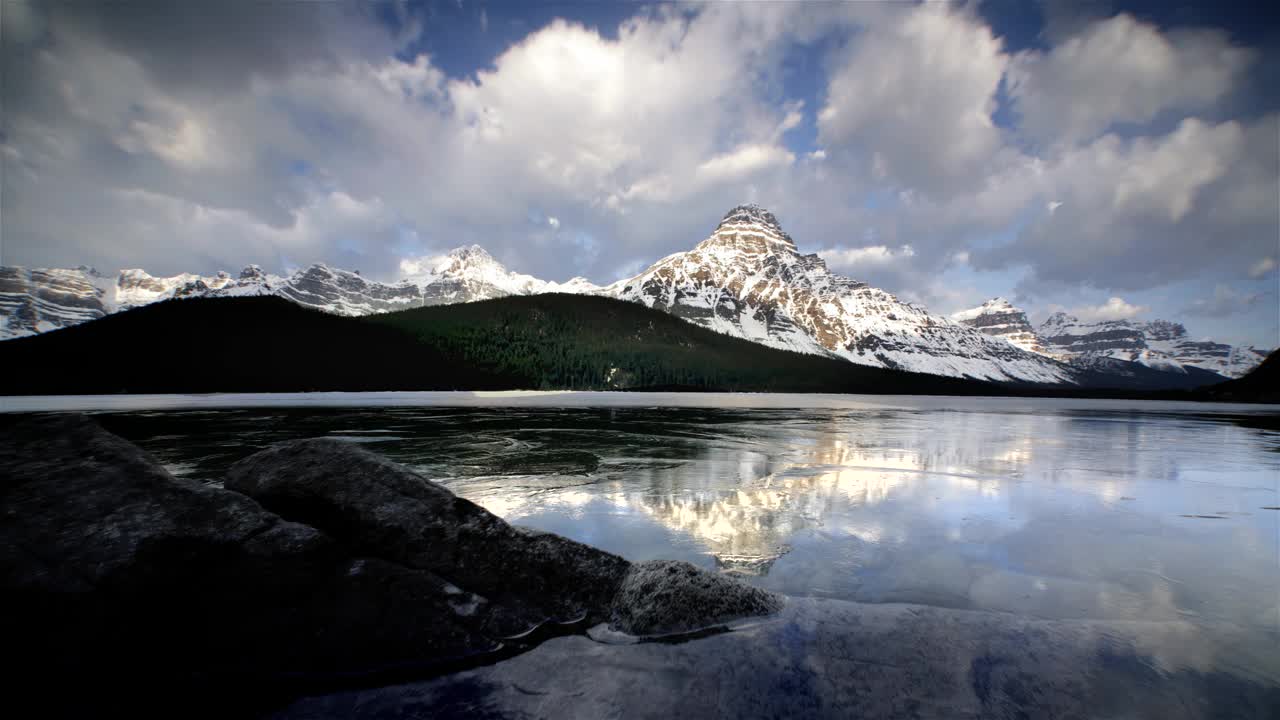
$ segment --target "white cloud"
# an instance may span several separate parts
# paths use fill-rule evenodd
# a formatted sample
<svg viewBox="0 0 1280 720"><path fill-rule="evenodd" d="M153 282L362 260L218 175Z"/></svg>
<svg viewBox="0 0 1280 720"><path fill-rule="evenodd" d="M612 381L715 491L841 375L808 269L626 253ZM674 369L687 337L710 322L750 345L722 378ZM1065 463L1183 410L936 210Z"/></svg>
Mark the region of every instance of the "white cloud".
<svg viewBox="0 0 1280 720"><path fill-rule="evenodd" d="M794 161L794 155L782 147L768 145L754 144L740 147L731 152L713 157L698 166L697 171L699 176L711 182L739 180L753 173L772 166L790 165Z"/></svg>
<svg viewBox="0 0 1280 720"><path fill-rule="evenodd" d="M559 229L560 225L560 222L558 218L552 216L548 216L547 221L548 225L554 229Z"/></svg>
<svg viewBox="0 0 1280 720"><path fill-rule="evenodd" d="M1277 268L1276 258L1269 256L1260 259L1249 267L1248 274L1249 278L1258 279L1263 277Z"/></svg>
<svg viewBox="0 0 1280 720"><path fill-rule="evenodd" d="M907 260L915 256L915 250L909 245L898 248L892 248L882 245L851 248L835 248L819 250L818 255L834 270L853 272L864 270L870 266L884 266Z"/></svg>
<svg viewBox="0 0 1280 720"><path fill-rule="evenodd" d="M1084 306L1071 309L1066 312L1085 322L1096 322L1112 320L1124 320L1131 319L1151 311L1149 306L1131 304L1120 297L1111 297L1104 303L1094 306Z"/></svg>
<svg viewBox="0 0 1280 720"><path fill-rule="evenodd" d="M1080 31L1045 53L1033 50L1017 54L1009 69L1009 91L1022 118L1023 129L1041 140L1053 143L1090 139L1116 122L1146 123L1166 109L1196 110L1209 107L1228 94L1255 56L1251 51L1234 46L1224 31L1164 31L1124 14L1085 25Z"/></svg>
<svg viewBox="0 0 1280 720"><path fill-rule="evenodd" d="M918 5L898 13L856 38L831 70L827 102L818 115L819 138L829 154L840 157L859 173L869 173L884 181L944 197L966 190L1001 151L1001 136L990 117L995 108L995 96L1008 60L992 31L971 13L944 3Z"/></svg>
<svg viewBox="0 0 1280 720"><path fill-rule="evenodd" d="M1232 121L1210 124L1190 117L1165 136L1126 139L1110 134L1061 153L1041 164L1038 172L1008 186L1009 193L1054 198L1069 210L1037 215L1012 243L974 252L977 267L996 268L1027 264L1038 281L1086 285L1106 289L1142 289L1238 263L1242 257L1256 258L1275 245L1274 195L1268 203L1265 190L1276 187L1276 178L1264 179L1261 166L1276 155L1275 118L1266 119L1251 127Z"/></svg>

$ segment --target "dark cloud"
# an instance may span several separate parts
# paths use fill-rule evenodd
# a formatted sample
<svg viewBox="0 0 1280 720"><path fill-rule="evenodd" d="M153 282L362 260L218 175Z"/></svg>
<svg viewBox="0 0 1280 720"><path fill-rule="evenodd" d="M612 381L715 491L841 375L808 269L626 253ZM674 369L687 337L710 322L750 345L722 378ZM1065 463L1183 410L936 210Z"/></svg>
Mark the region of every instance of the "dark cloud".
<svg viewBox="0 0 1280 720"><path fill-rule="evenodd" d="M135 58L162 87L178 93L188 89L219 93L241 91L253 77L276 77L302 65L333 65L358 56L377 57L395 48L391 32L374 22L381 4L374 3L320 2L262 2L258 0L221 0L214 2L175 2L164 0L133 0L121 3L74 2L47 5L49 25L78 35L95 37L108 48Z"/></svg>

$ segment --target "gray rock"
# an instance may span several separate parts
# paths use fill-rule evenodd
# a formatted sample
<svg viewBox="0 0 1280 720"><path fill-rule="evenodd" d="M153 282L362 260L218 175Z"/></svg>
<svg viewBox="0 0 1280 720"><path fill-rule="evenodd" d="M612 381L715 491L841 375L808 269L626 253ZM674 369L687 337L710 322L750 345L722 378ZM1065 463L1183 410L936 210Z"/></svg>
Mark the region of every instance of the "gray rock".
<svg viewBox="0 0 1280 720"><path fill-rule="evenodd" d="M521 532L482 508L425 479L402 466L353 444L330 439L313 439L280 444L242 460L230 469L225 487L249 495L281 516L319 528L359 554L380 557L406 566L432 571L460 588L487 598L485 631L494 636L518 634L543 621L602 620L629 564L622 558L553 534Z"/></svg>
<svg viewBox="0 0 1280 720"><path fill-rule="evenodd" d="M64 674L124 689L133 681L174 691L195 679L234 676L245 681L239 690L247 695L254 682L276 686L283 680L368 674L405 666L442 667L495 650L499 645L474 630L457 614L448 584L435 575L374 558L358 558L315 528L283 520L243 495L172 477L148 454L82 416L60 416L21 422L0 430L0 578L6 605L0 624L8 655L36 677Z"/></svg>
<svg viewBox="0 0 1280 720"><path fill-rule="evenodd" d="M611 625L616 629L635 635L653 635L690 632L745 617L769 614L780 610L783 603L779 596L721 575L709 573L683 561L657 560L634 564L624 578L612 604Z"/></svg>

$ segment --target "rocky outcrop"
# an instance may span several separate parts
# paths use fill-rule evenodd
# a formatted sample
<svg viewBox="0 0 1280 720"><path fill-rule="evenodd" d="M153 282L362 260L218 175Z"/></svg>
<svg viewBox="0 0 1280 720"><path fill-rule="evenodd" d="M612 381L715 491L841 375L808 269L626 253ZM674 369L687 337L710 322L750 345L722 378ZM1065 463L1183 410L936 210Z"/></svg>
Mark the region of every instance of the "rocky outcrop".
<svg viewBox="0 0 1280 720"><path fill-rule="evenodd" d="M236 464L224 489L174 477L145 452L79 415L22 420L0 430L0 581L6 602L0 628L22 684L60 677L79 677L78 694L50 696L50 709L147 703L149 712L177 700L189 716L189 696L211 695L208 706L193 710L225 715L260 709L264 699L342 683L420 677L528 649L552 632L528 632L544 624L572 623L575 630L617 614L627 630L710 625L727 617L776 608L755 590L685 565L651 583L654 567L646 563L634 571L624 559L559 536L517 528L410 471L355 445L329 440L300 441L267 449Z"/></svg>
<svg viewBox="0 0 1280 720"><path fill-rule="evenodd" d="M611 612L612 625L615 629L635 635L659 635L691 632L745 617L777 612L782 606L781 597L726 577L705 572L686 562L655 560L633 565L625 577L613 601Z"/></svg>
<svg viewBox="0 0 1280 720"><path fill-rule="evenodd" d="M484 629L493 636L519 635L544 622L597 621L605 619L606 611L629 565L622 558L553 534L529 532L512 527L493 514L393 462L351 444L329 439L315 439L286 443L248 457L231 468L225 487L247 494L285 518L315 526L359 554L384 558L411 568L428 570L485 599L479 611L485 618Z"/></svg>
<svg viewBox="0 0 1280 720"><path fill-rule="evenodd" d="M271 684L294 678L346 676L408 665L437 666L498 649L499 644L469 625L450 602L449 585L433 574L370 557L356 557L317 529L282 519L246 496L172 477L148 454L80 415L21 423L0 432L1 579L7 603L1 622L8 651L35 674L68 673L115 679L119 673L151 684L160 676L177 686L204 677L232 676Z"/></svg>

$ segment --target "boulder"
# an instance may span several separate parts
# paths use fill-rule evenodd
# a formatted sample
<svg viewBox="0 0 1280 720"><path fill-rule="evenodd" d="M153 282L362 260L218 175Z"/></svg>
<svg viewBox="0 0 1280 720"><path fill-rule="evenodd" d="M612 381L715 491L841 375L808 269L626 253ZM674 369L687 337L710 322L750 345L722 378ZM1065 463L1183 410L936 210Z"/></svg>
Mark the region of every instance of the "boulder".
<svg viewBox="0 0 1280 720"><path fill-rule="evenodd" d="M56 712L116 710L228 716L262 711L265 703L349 683L368 684L414 679L519 653L564 628L554 623L613 621L623 631L638 634L681 632L779 608L778 597L683 563L653 562L633 566L621 558L553 534L518 528L389 460L340 440L312 440L281 444L235 464L223 489L172 476L150 455L79 414L24 419L0 428L0 578L6 603L0 634L19 670L10 678ZM40 683L62 684L75 677L77 692L35 693Z"/></svg>
<svg viewBox="0 0 1280 720"><path fill-rule="evenodd" d="M447 666L497 650L498 644L468 624L466 596L433 573L378 559L357 557L315 528L281 519L245 495L170 476L153 457L81 415L29 419L0 430L0 578L7 603L0 624L9 657L33 677L91 678L122 693L137 682L153 693L229 676L242 680L236 693L247 696L257 680L275 689L283 680L375 674L391 668Z"/></svg>
<svg viewBox="0 0 1280 720"><path fill-rule="evenodd" d="M379 557L408 567L430 571L457 586L486 598L484 632L496 637L520 634L543 622L593 621L606 619L609 605L629 565L620 557L556 535L516 529L484 509L396 463L354 444L327 438L285 442L246 458L231 467L224 486L249 496L285 518L317 527L357 554Z"/></svg>
<svg viewBox="0 0 1280 720"><path fill-rule="evenodd" d="M684 561L657 560L633 564L624 578L613 601L611 611L611 627L635 635L657 635L693 632L744 617L769 614L780 610L783 603L779 596L722 575L706 572Z"/></svg>

